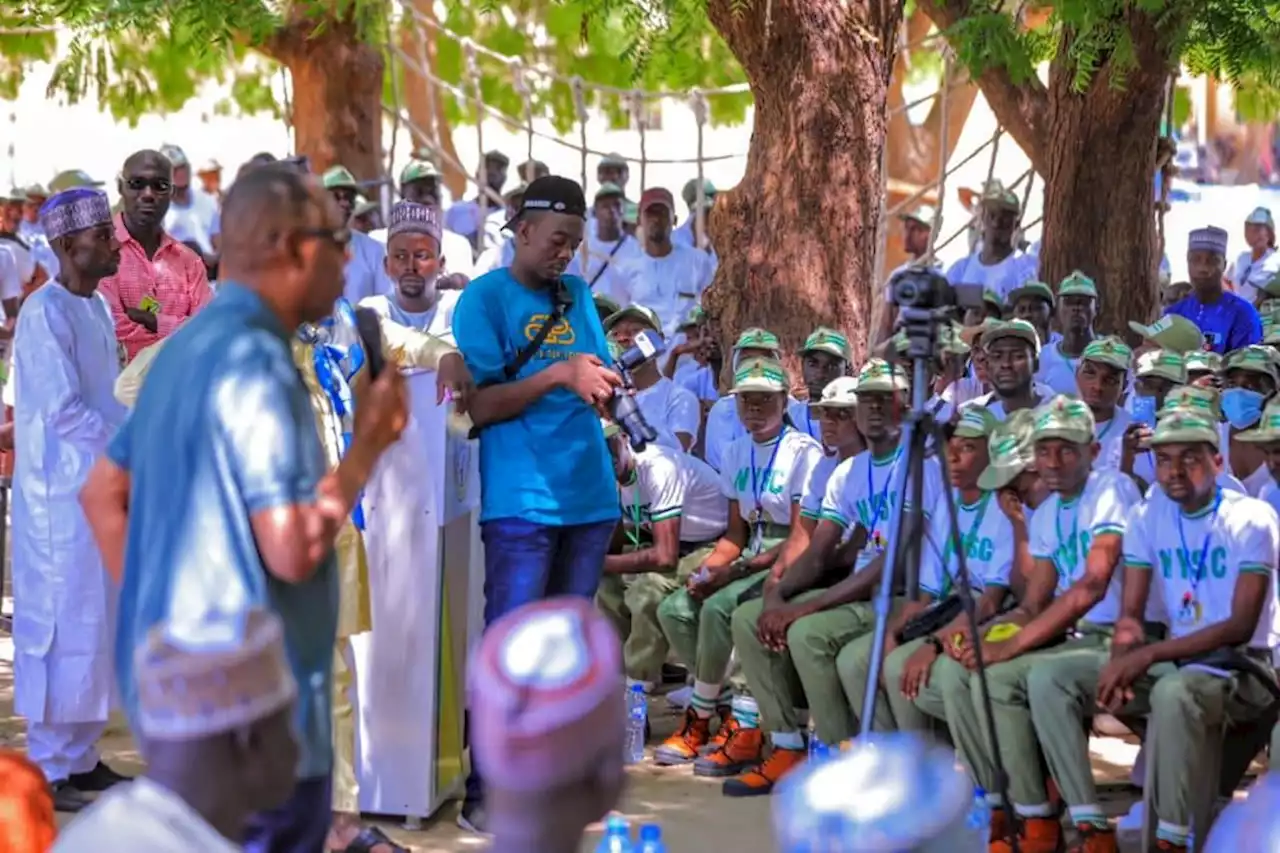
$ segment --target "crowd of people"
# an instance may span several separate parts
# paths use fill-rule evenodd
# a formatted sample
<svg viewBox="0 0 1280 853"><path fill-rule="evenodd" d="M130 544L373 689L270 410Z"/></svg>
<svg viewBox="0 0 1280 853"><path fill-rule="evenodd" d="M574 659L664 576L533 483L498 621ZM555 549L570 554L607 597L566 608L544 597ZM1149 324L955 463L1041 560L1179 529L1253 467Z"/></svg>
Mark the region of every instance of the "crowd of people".
<svg viewBox="0 0 1280 853"><path fill-rule="evenodd" d="M0 235L0 338L13 339L4 396L14 418L0 438L14 449L13 556L15 711L27 719L27 749L60 811L81 811L56 849L96 850L104 837L151 850L403 850L359 815L350 638L371 629L363 488L408 421L403 370L436 370L439 397L470 417L479 442L486 626L551 596L592 600L621 637L620 679L649 693L687 677L680 727L652 750L652 761L722 779L725 796L763 796L807 761L811 744L842 745L858 731L872 659L875 596L903 496L894 493L910 386L906 338L888 309L870 358L855 364L848 330L816 327L793 352L768 328L712 330L700 304L719 262L704 228L716 187L645 188L630 202L626 160L602 158L594 193L530 160L512 187L503 153L484 156L485 195L444 208L441 173L424 157L405 166L387 219L341 163L314 177L301 160L256 155L223 193L218 163L194 171L181 149L166 146L127 157L117 178L117 210L92 177L76 170L9 194ZM1230 264L1230 233L1214 226L1190 234L1186 282L1160 281L1162 316L1132 318L1130 342L1094 331L1101 283L1077 271L1058 283L1037 282L1036 247L1023 245L1020 198L993 181L978 198L971 254L941 272L952 285L981 285L984 303L942 328L925 395L943 429L925 462L919 556L919 595L894 598L873 729L943 732L993 807L991 850L1057 851L1066 807L1084 853L1117 849L1090 772L1087 731L1093 716L1143 717L1164 746L1151 754L1161 849L1185 850L1210 731L1274 715L1275 575L1280 549L1280 258L1268 209L1244 217L1245 250ZM144 779L126 780L96 750L116 694L149 765ZM480 833L502 822L491 799L496 751L474 753L459 824ZM933 211L920 207L900 219L913 270L927 271ZM642 443L613 415L620 395L631 396L654 440ZM983 632L974 637L956 606L961 557ZM985 661L1000 755L989 741L974 670ZM378 316L383 358L372 357L358 331L358 307ZM622 377L615 360L643 339L665 345ZM1008 771L1008 802L997 791L995 759ZM948 502L955 504L961 539L950 536ZM723 355L715 331L735 340Z"/></svg>

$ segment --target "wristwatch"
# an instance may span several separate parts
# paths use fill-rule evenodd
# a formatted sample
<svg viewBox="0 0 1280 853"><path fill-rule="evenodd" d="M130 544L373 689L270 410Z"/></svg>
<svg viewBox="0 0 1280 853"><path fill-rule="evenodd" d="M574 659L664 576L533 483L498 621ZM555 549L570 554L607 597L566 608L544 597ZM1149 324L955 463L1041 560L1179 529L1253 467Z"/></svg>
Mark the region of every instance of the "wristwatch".
<svg viewBox="0 0 1280 853"><path fill-rule="evenodd" d="M926 645L932 646L937 653L941 654L943 651L943 645L941 641L937 636L930 634L924 638Z"/></svg>

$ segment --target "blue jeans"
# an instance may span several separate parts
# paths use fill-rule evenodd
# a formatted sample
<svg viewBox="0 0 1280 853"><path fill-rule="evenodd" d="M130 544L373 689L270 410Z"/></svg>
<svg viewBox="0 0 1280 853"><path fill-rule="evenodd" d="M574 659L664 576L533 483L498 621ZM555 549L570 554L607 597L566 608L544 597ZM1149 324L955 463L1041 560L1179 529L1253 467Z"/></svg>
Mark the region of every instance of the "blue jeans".
<svg viewBox="0 0 1280 853"><path fill-rule="evenodd" d="M329 776L298 780L293 793L287 802L276 809L251 814L246 829L244 847L245 853L323 853L331 824L331 782Z"/></svg>
<svg viewBox="0 0 1280 853"><path fill-rule="evenodd" d="M565 526L548 526L516 518L502 518L481 523L481 533L485 551L485 604L484 617L486 627L520 606L554 596L569 595L590 598L594 596L602 574L604 561L616 526L615 521ZM482 802L482 780L472 754L471 772L466 783L467 802Z"/></svg>

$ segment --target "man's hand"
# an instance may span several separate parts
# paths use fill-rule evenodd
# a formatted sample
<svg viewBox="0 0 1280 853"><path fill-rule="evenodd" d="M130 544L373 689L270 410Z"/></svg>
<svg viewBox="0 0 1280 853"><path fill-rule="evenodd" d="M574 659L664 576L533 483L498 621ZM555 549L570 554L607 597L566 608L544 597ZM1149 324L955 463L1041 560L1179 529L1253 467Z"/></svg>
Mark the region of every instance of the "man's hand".
<svg viewBox="0 0 1280 853"><path fill-rule="evenodd" d="M387 369L365 387L359 397L355 410L353 426L353 446L358 444L375 458L381 455L387 448L398 440L408 421L408 403L405 382L399 371L394 369Z"/></svg>
<svg viewBox="0 0 1280 853"><path fill-rule="evenodd" d="M1152 433L1150 428L1144 423L1135 423L1129 425L1123 437L1121 471L1127 474L1132 474L1134 462L1138 453L1141 452L1141 443L1151 437Z"/></svg>
<svg viewBox="0 0 1280 853"><path fill-rule="evenodd" d="M1021 499L1015 489L1005 488L998 491L998 503L1002 512L1013 525L1026 525L1025 509Z"/></svg>
<svg viewBox="0 0 1280 853"><path fill-rule="evenodd" d="M766 648L775 651L780 651L786 648L786 634L791 625L811 612L804 604L790 603L762 611L757 624L757 637Z"/></svg>
<svg viewBox="0 0 1280 853"><path fill-rule="evenodd" d="M1099 678L1097 693L1097 701L1099 706L1112 713L1119 711L1134 698L1133 684L1149 670L1151 666L1148 647L1140 646L1117 657L1113 657L1103 669Z"/></svg>
<svg viewBox="0 0 1280 853"><path fill-rule="evenodd" d="M586 403L598 407L607 402L612 395L614 388L620 385L621 381L614 371L604 365L598 357L590 354L578 354L565 361L559 362L549 369L558 371L556 377L558 384L573 391Z"/></svg>
<svg viewBox="0 0 1280 853"><path fill-rule="evenodd" d="M1134 619L1123 616L1116 624L1111 645L1110 656L1112 660L1127 654L1145 643L1146 639L1145 631L1142 625Z"/></svg>
<svg viewBox="0 0 1280 853"><path fill-rule="evenodd" d="M691 596L698 600L703 600L728 585L733 579L733 566L724 566L716 568L707 568L703 566L686 580L686 589Z"/></svg>
<svg viewBox="0 0 1280 853"><path fill-rule="evenodd" d="M474 380L459 353L449 353L440 359L437 372L437 403L443 403L447 394L451 395L456 409L460 414L465 413L471 396L475 390Z"/></svg>
<svg viewBox="0 0 1280 853"><path fill-rule="evenodd" d="M153 333L157 333L157 319L155 314L140 308L126 308L125 311L127 316L134 322L144 327Z"/></svg>
<svg viewBox="0 0 1280 853"><path fill-rule="evenodd" d="M981 646L982 657L984 666L987 667L1010 660L1015 656L1011 641L1007 640L994 642L983 639ZM962 663L967 669L976 670L977 666L977 655L973 644L969 643L964 646L962 653Z"/></svg>
<svg viewBox="0 0 1280 853"><path fill-rule="evenodd" d="M927 687L931 667L938 658L938 650L930 643L926 643L915 650L908 659L905 665L899 685L901 692L909 699L914 701L922 689Z"/></svg>

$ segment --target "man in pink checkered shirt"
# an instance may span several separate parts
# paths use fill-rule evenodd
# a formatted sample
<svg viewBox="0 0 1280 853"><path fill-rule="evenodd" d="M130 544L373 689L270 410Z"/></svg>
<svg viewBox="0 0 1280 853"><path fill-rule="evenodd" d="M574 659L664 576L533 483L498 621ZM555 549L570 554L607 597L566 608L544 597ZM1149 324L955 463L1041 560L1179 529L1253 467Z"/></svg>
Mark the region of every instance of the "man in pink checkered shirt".
<svg viewBox="0 0 1280 853"><path fill-rule="evenodd" d="M115 233L121 245L120 262L117 274L102 280L99 289L112 311L117 338L124 348L127 359L132 360L141 349L159 342L211 300L213 296L203 259L164 231L162 225L172 197L172 163L159 152L144 150L131 155L125 162L119 180L123 211L115 216Z"/></svg>

